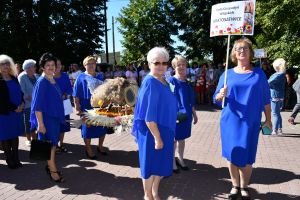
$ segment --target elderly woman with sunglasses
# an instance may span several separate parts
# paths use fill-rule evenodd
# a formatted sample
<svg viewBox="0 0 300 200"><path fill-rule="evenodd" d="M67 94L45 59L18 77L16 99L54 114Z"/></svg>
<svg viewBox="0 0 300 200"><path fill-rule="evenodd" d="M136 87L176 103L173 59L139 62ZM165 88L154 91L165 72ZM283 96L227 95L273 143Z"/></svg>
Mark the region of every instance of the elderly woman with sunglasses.
<svg viewBox="0 0 300 200"><path fill-rule="evenodd" d="M249 182L252 171L252 166L255 161L262 114L264 111L266 119L264 126L272 128L270 98L270 89L265 73L259 68L255 68L251 63L254 54L251 41L247 38L243 38L235 41L231 54L231 60L238 65L228 71L227 82L224 86L224 73L220 78L214 97L220 106L223 99L226 101L221 115L220 125L222 148L222 154L227 160L232 184L232 188L229 195L229 199L238 199L240 195L243 200L251 199L248 189Z"/></svg>
<svg viewBox="0 0 300 200"><path fill-rule="evenodd" d="M172 65L175 70L175 75L169 79L169 82L175 85L175 94L177 98L178 104L178 112L186 114L186 119L180 122L178 121L176 125L176 130L174 146L174 150L173 173L179 173L179 168L178 170L177 165L183 170L188 170L188 167L185 163L183 157L185 146L185 140L191 136L191 129L193 119L195 125L198 120L194 107L195 103L195 97L194 93L193 86L186 81L187 71L187 63L186 59L182 56L176 56L172 61ZM177 149L178 159L175 159L175 152Z"/></svg>
<svg viewBox="0 0 300 200"><path fill-rule="evenodd" d="M173 146L176 124L177 102L174 92L174 85L169 85L164 78L164 74L168 68L169 55L165 48L155 47L148 52L147 59L150 69L150 73L145 77L139 90L134 115L134 122L132 133L136 138L139 150L139 159L141 174L143 180L144 192L144 199L149 200L159 200L158 190L161 178L165 176L171 176L172 174L173 150L174 152Z"/></svg>
<svg viewBox="0 0 300 200"><path fill-rule="evenodd" d="M19 141L18 136L21 136L24 132L24 128L22 118L22 113L24 106L23 98L23 94L20 86L16 77L17 72L14 64L12 58L6 55L0 55L0 140L6 159L7 164L10 169L15 169L23 166L19 159L18 151Z"/></svg>

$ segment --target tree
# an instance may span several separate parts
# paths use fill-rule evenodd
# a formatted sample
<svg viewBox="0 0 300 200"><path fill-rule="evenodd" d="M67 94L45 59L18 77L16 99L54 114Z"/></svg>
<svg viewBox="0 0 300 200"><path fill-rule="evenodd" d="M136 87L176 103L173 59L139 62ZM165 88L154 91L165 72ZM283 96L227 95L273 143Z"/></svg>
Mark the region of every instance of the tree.
<svg viewBox="0 0 300 200"><path fill-rule="evenodd" d="M175 55L174 48L171 46L174 42L170 35L177 35L177 28L171 20L166 14L165 9L165 5L163 0L131 0L127 8L122 8L120 16L117 20L119 21L121 25L119 29L122 34L124 39L122 43L125 49L123 59L125 63L138 62L142 62L146 61L146 56L148 51L152 48L156 46L162 46L169 50L171 56Z"/></svg>
<svg viewBox="0 0 300 200"><path fill-rule="evenodd" d="M27 0L13 1L3 0L0 4L0 52L7 54L14 58L16 61L23 62L24 59L31 58L38 59L44 52L49 51L67 63L74 62L81 62L84 56L96 54L101 52L103 40L101 38L104 34L104 17L103 13L104 7L104 1L100 0L88 0L84 1L74 0L36 0L38 1Z"/></svg>
<svg viewBox="0 0 300 200"><path fill-rule="evenodd" d="M214 0L210 1L202 0L188 0L190 1L182 0L175 0L173 1L167 1L167 9L168 13L177 25L181 33L178 38L183 41L187 45L178 49L181 51L185 51L187 58L192 59L199 58L197 59L201 60L205 57L212 56L213 60L216 64L219 63L223 63L226 53L227 37L210 37L210 27L211 9L212 5L219 3L224 3L230 1L220 1Z"/></svg>
<svg viewBox="0 0 300 200"><path fill-rule="evenodd" d="M273 60L277 58L281 57L288 61L289 66L299 65L300 59L300 26L299 28L300 20L300 5L298 1L292 0L270 0L268 1L261 1L257 2L256 13L256 31L255 38L259 47L264 48L267 52L269 58Z"/></svg>

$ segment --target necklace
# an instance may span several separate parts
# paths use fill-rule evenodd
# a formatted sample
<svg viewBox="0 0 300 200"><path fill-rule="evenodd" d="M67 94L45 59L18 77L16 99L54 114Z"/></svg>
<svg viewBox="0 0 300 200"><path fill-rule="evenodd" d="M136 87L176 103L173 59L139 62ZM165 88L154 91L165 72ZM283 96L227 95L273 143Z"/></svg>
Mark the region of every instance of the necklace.
<svg viewBox="0 0 300 200"><path fill-rule="evenodd" d="M235 69L236 72L239 73L248 73L253 71L251 66L236 66Z"/></svg>
<svg viewBox="0 0 300 200"><path fill-rule="evenodd" d="M50 77L45 74L44 75L44 76L50 83L55 84L56 83L53 77L54 76Z"/></svg>
<svg viewBox="0 0 300 200"><path fill-rule="evenodd" d="M167 83L165 79L161 76L156 76L152 74L151 73L152 76L163 84L166 85Z"/></svg>

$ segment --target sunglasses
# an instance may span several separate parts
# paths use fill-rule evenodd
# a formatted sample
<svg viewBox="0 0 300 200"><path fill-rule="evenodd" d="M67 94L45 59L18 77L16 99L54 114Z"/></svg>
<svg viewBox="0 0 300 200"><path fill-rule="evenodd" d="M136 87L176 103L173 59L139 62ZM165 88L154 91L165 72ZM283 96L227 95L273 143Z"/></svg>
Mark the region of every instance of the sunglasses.
<svg viewBox="0 0 300 200"><path fill-rule="evenodd" d="M0 63L0 66L10 66L10 62L3 62L5 63Z"/></svg>
<svg viewBox="0 0 300 200"><path fill-rule="evenodd" d="M156 66L160 65L164 66L167 66L168 64L168 62L150 62Z"/></svg>
<svg viewBox="0 0 300 200"><path fill-rule="evenodd" d="M250 48L246 46L244 47L237 47L236 46L235 51L240 52L248 51L249 49Z"/></svg>

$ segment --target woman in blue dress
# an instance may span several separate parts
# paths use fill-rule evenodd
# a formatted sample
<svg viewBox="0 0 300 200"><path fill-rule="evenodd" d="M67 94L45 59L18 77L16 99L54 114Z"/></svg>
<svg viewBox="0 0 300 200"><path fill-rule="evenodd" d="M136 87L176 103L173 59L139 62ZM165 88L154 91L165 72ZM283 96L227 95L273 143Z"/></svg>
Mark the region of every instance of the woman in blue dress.
<svg viewBox="0 0 300 200"><path fill-rule="evenodd" d="M44 53L40 59L39 64L43 71L42 75L37 81L34 87L32 98L31 113L30 120L33 127L36 127L38 135L38 140L47 140L51 141L52 145L51 154L50 160L47 161L46 171L49 175L50 179L54 181L59 183L64 181L60 173L57 169L55 159L55 150L59 140L60 130L60 125L65 123L64 109L63 104L62 97L62 93L59 87L54 78L54 76L56 65L56 59L53 55L49 53Z"/></svg>
<svg viewBox="0 0 300 200"><path fill-rule="evenodd" d="M147 59L151 73L145 77L139 90L134 112L134 118L132 134L135 136L138 144L139 152L139 159L141 174L143 181L144 191L146 200L159 200L158 191L160 181L163 176L168 176L172 175L173 152L174 152L173 146L176 124L177 102L174 92L174 85L169 85L163 77L168 65L169 55L165 48L155 47L148 52Z"/></svg>
<svg viewBox="0 0 300 200"><path fill-rule="evenodd" d="M56 82L60 88L61 91L63 96L63 100L69 100L69 102L73 91L72 87L71 82L67 73L63 72L61 72L62 66L61 62L58 58L57 63L54 78ZM60 131L60 139L59 144L56 151L59 152L67 152L67 149L66 149L63 144L65 131L66 132L70 132L70 123L68 122L67 121L70 120L70 115L65 115L66 122L65 124L61 124Z"/></svg>
<svg viewBox="0 0 300 200"><path fill-rule="evenodd" d="M83 112L88 109L92 109L90 102L91 94L96 87L103 82L104 78L103 73L96 73L96 57L88 56L83 60L83 64L86 70L85 72L80 74L76 80L74 85L73 94L76 113L78 115L82 115L82 111ZM98 144L97 151L103 155L107 155L104 149L103 144L105 137L106 132L107 134L107 128L99 126L89 126L85 124L82 124L81 131L86 147L86 151L85 151L87 158L95 160L97 158L92 149L91 144L91 138L99 138L99 142Z"/></svg>
<svg viewBox="0 0 300 200"><path fill-rule="evenodd" d="M22 112L24 107L23 96L21 89L17 79L15 78L17 74L15 66L13 62L12 58L6 55L0 55L0 140L6 159L7 164L10 169L15 169L23 166L19 159L18 151L19 141L18 136L23 135L24 129L22 118Z"/></svg>
<svg viewBox="0 0 300 200"><path fill-rule="evenodd" d="M179 121L177 120L175 137L174 148L173 173L179 173L179 168L178 170L177 165L183 170L187 170L189 169L186 165L183 158L185 146L185 139L191 137L191 129L193 119L195 125L198 120L194 107L195 103L195 98L193 88L186 80L187 68L187 63L186 59L182 56L176 56L172 61L172 65L175 70L175 75L169 79L169 82L175 85L175 94L177 98L178 104L178 108L176 112L185 113L187 117L185 121ZM175 153L177 149L178 159L175 159Z"/></svg>
<svg viewBox="0 0 300 200"><path fill-rule="evenodd" d="M232 188L229 195L229 199L237 199L240 194L243 199L250 199L248 188L249 181L251 176L252 169L252 165L255 161L262 114L264 111L266 119L264 126L272 128L270 98L270 89L264 72L259 68L252 67L251 61L254 54L251 41L247 38L243 38L235 41L231 54L231 60L238 65L228 71L227 82L224 86L224 73L220 79L214 97L219 105L222 103L223 98L225 98L225 105L222 111L220 124L222 147L222 154L228 161L228 166L232 183Z"/></svg>

